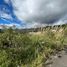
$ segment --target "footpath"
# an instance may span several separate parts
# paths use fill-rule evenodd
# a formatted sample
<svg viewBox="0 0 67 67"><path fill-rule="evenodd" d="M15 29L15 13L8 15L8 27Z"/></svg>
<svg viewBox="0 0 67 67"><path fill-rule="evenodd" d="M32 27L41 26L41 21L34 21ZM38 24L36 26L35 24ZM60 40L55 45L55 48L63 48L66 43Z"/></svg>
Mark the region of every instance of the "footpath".
<svg viewBox="0 0 67 67"><path fill-rule="evenodd" d="M54 56L51 56L51 59L48 59L46 62L46 67L67 67L67 47L65 47L64 50L63 50L59 52L57 52L59 53Z"/></svg>

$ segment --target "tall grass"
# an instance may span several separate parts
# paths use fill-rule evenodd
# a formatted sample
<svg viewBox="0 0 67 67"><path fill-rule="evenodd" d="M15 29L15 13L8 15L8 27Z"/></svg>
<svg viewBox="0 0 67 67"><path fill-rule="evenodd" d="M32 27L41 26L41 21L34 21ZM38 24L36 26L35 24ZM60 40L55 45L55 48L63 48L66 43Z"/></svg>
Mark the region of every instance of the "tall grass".
<svg viewBox="0 0 67 67"><path fill-rule="evenodd" d="M31 34L27 33L23 34L25 33L20 33L15 31L11 29L5 30L4 32L0 33L0 67L19 67L17 66L22 67L43 67L43 65L45 62L50 56L52 54L56 51L62 50L67 43L67 27L63 28L61 28L58 30L53 31L53 29L48 29L47 31L47 29L39 34L37 36L36 32L34 35L33 33Z"/></svg>

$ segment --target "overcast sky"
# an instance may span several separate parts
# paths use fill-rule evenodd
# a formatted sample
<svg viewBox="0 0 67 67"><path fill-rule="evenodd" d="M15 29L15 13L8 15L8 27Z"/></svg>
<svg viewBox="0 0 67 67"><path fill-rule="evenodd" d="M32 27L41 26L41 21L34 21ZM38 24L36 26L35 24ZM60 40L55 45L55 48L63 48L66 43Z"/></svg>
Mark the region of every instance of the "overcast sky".
<svg viewBox="0 0 67 67"><path fill-rule="evenodd" d="M26 27L32 27L43 26L47 24L48 25L49 24L53 25L51 24L57 24L55 25L67 23L67 0L0 0L0 20L3 21L4 19L10 22L11 23L13 23L17 24L15 23L20 24L23 28L23 26Z"/></svg>

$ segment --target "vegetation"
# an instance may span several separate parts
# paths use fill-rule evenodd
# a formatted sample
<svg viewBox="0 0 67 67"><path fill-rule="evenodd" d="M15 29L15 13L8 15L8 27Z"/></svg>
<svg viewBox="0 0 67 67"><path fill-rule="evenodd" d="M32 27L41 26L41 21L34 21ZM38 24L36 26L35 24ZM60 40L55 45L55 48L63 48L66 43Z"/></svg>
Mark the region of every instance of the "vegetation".
<svg viewBox="0 0 67 67"><path fill-rule="evenodd" d="M67 25L63 25L63 26L54 27L52 28L50 27L44 28L44 32L42 29L42 31L34 32L21 33L11 29L12 28L3 31L3 33L1 30L0 37L0 67L43 67L45 66L45 62L50 56L50 55L55 53L55 51L59 51L62 50L67 43Z"/></svg>

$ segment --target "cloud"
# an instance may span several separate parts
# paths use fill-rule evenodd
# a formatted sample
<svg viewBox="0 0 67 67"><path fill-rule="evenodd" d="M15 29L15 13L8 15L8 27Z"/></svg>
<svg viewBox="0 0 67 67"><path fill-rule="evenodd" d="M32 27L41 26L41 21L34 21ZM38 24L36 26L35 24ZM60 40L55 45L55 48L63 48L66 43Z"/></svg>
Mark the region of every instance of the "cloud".
<svg viewBox="0 0 67 67"><path fill-rule="evenodd" d="M28 22L35 23L36 21L36 24L48 24L61 23L57 21L61 20L67 13L67 0L11 0L14 8L14 13L21 21L25 20L23 21Z"/></svg>
<svg viewBox="0 0 67 67"><path fill-rule="evenodd" d="M8 8L12 5L9 6L8 4L9 2L8 1L10 0L2 0L0 3L0 19L9 20L13 20L13 18L10 13L11 13L10 10L12 8Z"/></svg>
<svg viewBox="0 0 67 67"><path fill-rule="evenodd" d="M58 25L67 24L67 15L64 16L53 24L54 25Z"/></svg>
<svg viewBox="0 0 67 67"><path fill-rule="evenodd" d="M12 19L12 16L2 11L0 11L0 18L3 19Z"/></svg>
<svg viewBox="0 0 67 67"><path fill-rule="evenodd" d="M5 24L10 23L8 24L12 23L16 23L20 25L21 23L21 21L14 15L13 10L12 4L11 0L2 0L0 3L0 24L3 23Z"/></svg>
<svg viewBox="0 0 67 67"><path fill-rule="evenodd" d="M21 29L22 28L21 25L20 25L16 23L5 24L1 23L0 25L5 25L6 29L7 28L15 26L15 28L17 28Z"/></svg>
<svg viewBox="0 0 67 67"><path fill-rule="evenodd" d="M5 2L5 3L9 4L9 0L4 0Z"/></svg>
<svg viewBox="0 0 67 67"><path fill-rule="evenodd" d="M41 24L39 23L33 22L35 23L25 23L27 24L22 27L24 28L34 28L41 27Z"/></svg>

